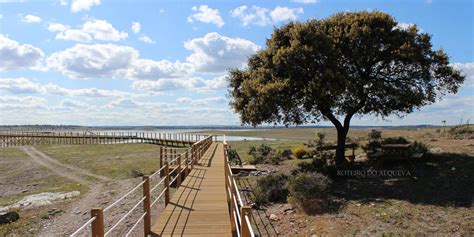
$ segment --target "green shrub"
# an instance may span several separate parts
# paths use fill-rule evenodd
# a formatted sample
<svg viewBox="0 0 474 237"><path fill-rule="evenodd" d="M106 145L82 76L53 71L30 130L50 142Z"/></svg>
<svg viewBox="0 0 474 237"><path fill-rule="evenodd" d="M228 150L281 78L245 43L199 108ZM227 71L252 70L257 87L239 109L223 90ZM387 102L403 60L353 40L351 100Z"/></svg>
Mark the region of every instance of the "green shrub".
<svg viewBox="0 0 474 237"><path fill-rule="evenodd" d="M294 156L298 159L302 159L303 158L308 154L308 149L307 151L306 147L302 146L297 146L299 147L295 147L292 151L293 155Z"/></svg>
<svg viewBox="0 0 474 237"><path fill-rule="evenodd" d="M382 132L374 129L368 134L368 143L364 146L362 146L362 149L366 152L374 151L379 148L381 148L382 142Z"/></svg>
<svg viewBox="0 0 474 237"><path fill-rule="evenodd" d="M249 162L252 164L278 164L280 160L280 155L276 152L269 146L266 144L261 144L259 147L251 146L249 152L247 153L253 157L253 160Z"/></svg>
<svg viewBox="0 0 474 237"><path fill-rule="evenodd" d="M382 145L389 144L408 144L410 143L406 138L399 136L401 137L391 137L383 139L381 143Z"/></svg>
<svg viewBox="0 0 474 237"><path fill-rule="evenodd" d="M429 146L426 144L420 141L416 141L412 144L410 152L411 154L420 153L424 154L428 152L429 150Z"/></svg>
<svg viewBox="0 0 474 237"><path fill-rule="evenodd" d="M305 212L309 214L313 214L321 211L325 208L330 187L332 183L330 179L326 176L319 173L314 172L312 173L299 173L290 177L288 181L288 189L290 196L289 201L294 204L300 208Z"/></svg>
<svg viewBox="0 0 474 237"><path fill-rule="evenodd" d="M227 152L228 151L227 155L228 153L228 158L231 163L232 164L236 164L241 165L241 163L242 163L240 158L236 150L237 149L233 149L230 147L228 147L228 148Z"/></svg>
<svg viewBox="0 0 474 237"><path fill-rule="evenodd" d="M286 159L290 159L292 154L292 153L291 149L283 149L285 150L281 151L281 158Z"/></svg>
<svg viewBox="0 0 474 237"><path fill-rule="evenodd" d="M270 202L284 202L286 199L288 194L287 183L288 177L282 174L274 175L275 174L270 174L258 180L256 185L252 191L253 194L252 199L258 207Z"/></svg>

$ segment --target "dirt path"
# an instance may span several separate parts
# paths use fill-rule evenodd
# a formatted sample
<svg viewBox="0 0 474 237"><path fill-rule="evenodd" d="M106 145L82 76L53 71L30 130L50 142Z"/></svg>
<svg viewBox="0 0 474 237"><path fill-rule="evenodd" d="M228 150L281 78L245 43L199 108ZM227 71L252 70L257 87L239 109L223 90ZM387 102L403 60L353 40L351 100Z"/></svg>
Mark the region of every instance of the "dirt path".
<svg viewBox="0 0 474 237"><path fill-rule="evenodd" d="M49 169L59 176L65 177L75 181L82 184L91 185L94 183L86 178L91 177L97 179L101 181L111 181L109 178L91 173L89 171L76 167L61 163L54 159L48 156L35 148L30 146L22 147L21 146L21 150L25 152L33 161Z"/></svg>
<svg viewBox="0 0 474 237"><path fill-rule="evenodd" d="M30 146L26 146L19 148L23 151L30 157L31 161L46 168L56 174L82 184L88 187L89 191L81 196L80 198L61 203L54 204L54 208L63 212L62 214L44 221L42 230L37 236L66 236L70 234L90 218L90 211L91 207L105 207L136 185L141 180L135 178L120 180L111 180L110 178L94 174L86 170L59 162L43 153L35 148ZM119 219L128 208L133 205L134 200L124 199L120 206L111 210L107 213L108 219L107 227ZM123 224L129 227L131 222L127 221Z"/></svg>

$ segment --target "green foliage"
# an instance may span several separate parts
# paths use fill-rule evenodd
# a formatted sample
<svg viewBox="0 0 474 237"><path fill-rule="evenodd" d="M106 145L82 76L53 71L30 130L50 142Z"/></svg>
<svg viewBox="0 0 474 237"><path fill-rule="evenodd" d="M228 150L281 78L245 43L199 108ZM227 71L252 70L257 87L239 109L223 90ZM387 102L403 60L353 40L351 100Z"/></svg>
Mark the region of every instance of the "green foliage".
<svg viewBox="0 0 474 237"><path fill-rule="evenodd" d="M253 158L254 159L249 162L252 164L271 164L278 165L280 161L283 153L274 151L271 147L266 144L261 144L260 146L256 147L254 146L250 147L248 154L252 156Z"/></svg>
<svg viewBox="0 0 474 237"><path fill-rule="evenodd" d="M280 153L281 158L287 159L291 159L292 151L291 149L283 149L285 150L281 151L281 155Z"/></svg>
<svg viewBox="0 0 474 237"><path fill-rule="evenodd" d="M288 193L287 185L288 177L282 174L273 175L275 174L270 174L258 180L256 186L252 190L253 195L252 196L252 201L254 201L256 205L260 206L270 202L283 202L286 200Z"/></svg>
<svg viewBox="0 0 474 237"><path fill-rule="evenodd" d="M290 196L290 202L295 202L299 206L306 212L310 214L320 211L324 208L327 196L329 192L330 187L332 183L330 179L326 176L322 174L314 172L314 173L304 173L299 173L290 177L288 181L288 188Z"/></svg>
<svg viewBox="0 0 474 237"><path fill-rule="evenodd" d="M241 165L242 162L241 161L236 149L232 149L231 147L228 147L227 152L229 161L233 164L236 164Z"/></svg>
<svg viewBox="0 0 474 237"><path fill-rule="evenodd" d="M419 153L426 154L429 150L429 146L426 144L420 141L416 141L412 144L410 152L412 154Z"/></svg>
<svg viewBox="0 0 474 237"><path fill-rule="evenodd" d="M382 131L377 130L373 129L368 135L368 143L364 146L362 146L363 150L366 152L373 151L381 147L382 137Z"/></svg>
<svg viewBox="0 0 474 237"><path fill-rule="evenodd" d="M397 27L398 23L391 15L378 11L360 11L339 13L322 20L313 19L303 22L291 22L275 30L266 43L266 47L250 57L245 69L234 69L229 72L229 92L231 99L230 105L239 116L243 124L257 125L262 123L301 124L318 121L322 119L330 120L338 130L338 144L343 147L351 118L356 115L373 115L385 117L392 114L401 116L436 101L441 96L448 93L456 93L466 77L457 69L451 66L448 55L442 50L432 50L431 35L419 31L415 25L405 29ZM339 163L344 160L343 148L339 147L336 159ZM338 117L344 118L339 122Z"/></svg>
<svg viewBox="0 0 474 237"><path fill-rule="evenodd" d="M305 146L297 146L299 147L295 147L292 151L293 157L294 155L297 159L301 159L305 157L308 153L308 151Z"/></svg>
<svg viewBox="0 0 474 237"><path fill-rule="evenodd" d="M391 144L408 144L410 143L406 138L399 136L401 137L390 137L383 139L381 143L382 145Z"/></svg>

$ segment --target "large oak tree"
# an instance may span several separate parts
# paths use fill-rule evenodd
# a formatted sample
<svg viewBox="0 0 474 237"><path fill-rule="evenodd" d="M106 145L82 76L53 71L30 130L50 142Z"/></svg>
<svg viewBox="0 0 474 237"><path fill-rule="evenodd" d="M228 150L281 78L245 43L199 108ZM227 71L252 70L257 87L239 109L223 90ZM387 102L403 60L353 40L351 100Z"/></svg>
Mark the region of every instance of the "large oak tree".
<svg viewBox="0 0 474 237"><path fill-rule="evenodd" d="M274 30L264 49L249 58L247 68L242 70L234 69L229 72L231 107L240 115L241 123L255 126L261 124L296 124L313 123L323 120L330 120L337 129L336 165L344 163L344 148L352 117L359 115L373 115L385 117L393 114L402 116L430 103L447 93L456 93L465 78L459 71L449 65L448 55L442 50L433 50L430 35L419 31L416 26L401 28L392 16L379 11L365 12L340 13L321 20L313 19L303 23L293 22Z"/></svg>

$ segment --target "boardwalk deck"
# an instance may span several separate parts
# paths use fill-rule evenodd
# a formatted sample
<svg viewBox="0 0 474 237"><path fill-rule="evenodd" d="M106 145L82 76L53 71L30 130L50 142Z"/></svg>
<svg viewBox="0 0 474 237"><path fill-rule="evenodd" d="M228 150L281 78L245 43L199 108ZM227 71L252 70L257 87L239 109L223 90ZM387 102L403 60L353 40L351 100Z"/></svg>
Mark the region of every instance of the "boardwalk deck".
<svg viewBox="0 0 474 237"><path fill-rule="evenodd" d="M224 171L224 152L222 144L214 143L200 160L199 165L194 168L183 182L181 187L175 193L169 204L159 216L157 221L152 228L152 232L161 236L231 236L231 227L227 203L225 186Z"/></svg>

